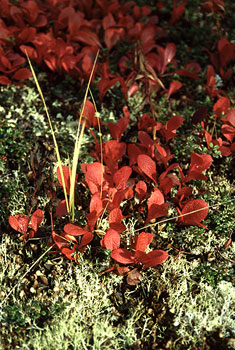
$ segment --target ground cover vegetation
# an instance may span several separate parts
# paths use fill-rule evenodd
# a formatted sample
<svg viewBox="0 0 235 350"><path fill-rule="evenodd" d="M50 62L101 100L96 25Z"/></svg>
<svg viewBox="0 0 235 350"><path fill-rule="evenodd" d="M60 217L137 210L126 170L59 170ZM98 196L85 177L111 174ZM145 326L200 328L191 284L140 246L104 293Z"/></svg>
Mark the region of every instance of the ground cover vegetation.
<svg viewBox="0 0 235 350"><path fill-rule="evenodd" d="M229 1L214 0L182 1L167 1L77 0L19 1L1 0L0 5L0 214L1 235L0 256L0 291L1 349L177 349L235 349L234 306L235 302L234 273L234 192L233 173L235 144L234 73L235 52L234 5ZM54 130L52 135L45 104ZM55 148L54 135L59 149Z"/></svg>

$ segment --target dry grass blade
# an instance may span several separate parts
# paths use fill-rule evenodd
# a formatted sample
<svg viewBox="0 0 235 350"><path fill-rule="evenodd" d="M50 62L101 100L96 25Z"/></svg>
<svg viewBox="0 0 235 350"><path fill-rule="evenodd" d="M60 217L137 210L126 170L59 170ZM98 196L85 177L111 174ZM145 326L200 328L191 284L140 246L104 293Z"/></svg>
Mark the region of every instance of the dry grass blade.
<svg viewBox="0 0 235 350"><path fill-rule="evenodd" d="M175 220L179 218L193 214L209 208L212 208L217 207L224 204L228 202L232 202L235 201L233 198L232 200L231 200L224 202L218 203L214 205L207 206L193 211L180 215L175 216L170 218L164 219L155 223L151 223L139 229L134 230L134 232L137 232L147 228L167 222Z"/></svg>
<svg viewBox="0 0 235 350"><path fill-rule="evenodd" d="M34 268L33 267L37 265L41 260L52 248L52 246L50 246L38 259L34 262L24 274L13 287L10 291L5 297L2 301L0 305L0 307L4 305L4 304L8 298L14 291L17 286L19 286L19 285L30 271Z"/></svg>
<svg viewBox="0 0 235 350"><path fill-rule="evenodd" d="M75 144L74 151L72 166L72 174L70 184L69 206L69 207L72 214L72 223L74 220L74 198L76 174L79 155L83 137L85 126L85 119L80 132L80 128L81 122L83 115L84 112L85 102L87 98L88 93L94 71L98 57L99 53L99 51L98 51L95 58L91 73L89 79L84 98L81 113L80 115L78 128L76 138Z"/></svg>
<svg viewBox="0 0 235 350"><path fill-rule="evenodd" d="M28 55L27 52L28 51L25 51L29 64L34 79L39 93L43 103L46 113L51 131L52 136L55 147L57 159L58 160L59 168L61 176L64 193L66 204L67 211L69 212L69 205L67 197L65 182L63 173L61 159L58 146L54 132L49 114L45 101L44 97L37 78L34 70Z"/></svg>

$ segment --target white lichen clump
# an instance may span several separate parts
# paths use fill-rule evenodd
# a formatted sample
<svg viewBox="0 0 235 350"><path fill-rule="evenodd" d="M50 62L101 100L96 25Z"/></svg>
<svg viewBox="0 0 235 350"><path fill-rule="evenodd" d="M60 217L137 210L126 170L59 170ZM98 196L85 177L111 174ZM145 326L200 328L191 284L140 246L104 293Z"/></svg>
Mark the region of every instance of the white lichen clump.
<svg viewBox="0 0 235 350"><path fill-rule="evenodd" d="M200 263L195 260L191 262L187 261L184 255L179 255L176 260L171 256L163 265L164 271L162 277L167 286L169 295L168 303L170 310L174 315L174 324L177 328L177 332L181 339L182 343L186 344L191 343L200 343L203 336L211 332L219 332L222 337L229 337L235 333L235 325L234 321L235 315L235 288L232 283L224 280L220 281L214 288L205 281L203 274L200 280L196 285L194 278ZM174 276L172 281L169 277L169 273Z"/></svg>

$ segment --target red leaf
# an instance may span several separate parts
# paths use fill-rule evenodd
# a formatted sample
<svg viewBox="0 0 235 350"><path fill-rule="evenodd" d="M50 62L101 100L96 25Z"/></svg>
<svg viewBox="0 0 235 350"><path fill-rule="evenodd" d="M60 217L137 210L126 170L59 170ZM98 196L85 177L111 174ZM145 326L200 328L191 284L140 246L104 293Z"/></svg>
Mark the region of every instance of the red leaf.
<svg viewBox="0 0 235 350"><path fill-rule="evenodd" d="M106 249L111 250L118 249L120 246L120 235L116 230L110 229L106 232L106 233L102 241L103 245Z"/></svg>
<svg viewBox="0 0 235 350"><path fill-rule="evenodd" d="M150 207L154 204L160 205L164 203L165 202L164 197L164 196L161 191L157 188L155 188L154 191L150 197L148 201L148 209L150 209Z"/></svg>
<svg viewBox="0 0 235 350"><path fill-rule="evenodd" d="M121 138L122 135L126 129L129 123L129 117L123 117L125 118L121 118L116 124L110 123L108 125L109 131L110 129L111 136L119 142Z"/></svg>
<svg viewBox="0 0 235 350"><path fill-rule="evenodd" d="M28 228L29 220L26 216L22 214L19 214L14 217L15 216L10 216L9 219L9 223L11 227L15 230L19 232L25 236Z"/></svg>
<svg viewBox="0 0 235 350"><path fill-rule="evenodd" d="M196 153L191 153L191 160L190 167L188 172L188 176L185 178L185 182L188 182L194 179L199 179L206 180L207 178L206 176L202 174L202 172L210 167L212 163L212 158L210 155L206 154L201 155Z"/></svg>
<svg viewBox="0 0 235 350"><path fill-rule="evenodd" d="M72 255L75 251L75 245L73 249L69 249L69 244L68 240L63 236L66 234L62 233L61 235L57 234L53 229L52 234L52 238L54 241L56 245L60 252L64 254L68 259L73 260L75 259L72 256Z"/></svg>
<svg viewBox="0 0 235 350"><path fill-rule="evenodd" d="M197 79L199 78L198 75L193 72L190 71L186 69L182 69L174 71L174 74L177 74L181 76L185 76L196 80Z"/></svg>
<svg viewBox="0 0 235 350"><path fill-rule="evenodd" d="M145 174L155 182L153 183L157 183L156 178L156 165L154 161L147 155L143 154L139 155L138 154L137 161L138 167L142 170L144 174Z"/></svg>
<svg viewBox="0 0 235 350"><path fill-rule="evenodd" d="M105 43L109 51L119 40L120 40L124 38L125 34L125 32L123 28L116 28L112 27L105 30L105 34L104 37Z"/></svg>
<svg viewBox="0 0 235 350"><path fill-rule="evenodd" d="M222 113L227 113L228 109L230 106L230 100L226 97L221 97L221 99L220 97L216 103L215 103L213 107L213 112L217 115L215 116L220 117Z"/></svg>
<svg viewBox="0 0 235 350"><path fill-rule="evenodd" d="M147 186L145 182L141 180L136 184L135 190L138 196L139 202L140 204L145 197L147 192Z"/></svg>
<svg viewBox="0 0 235 350"><path fill-rule="evenodd" d="M171 190L173 186L180 186L180 182L178 178L173 174L167 174L163 179L159 178L160 185L160 189L165 193L163 194L168 194Z"/></svg>
<svg viewBox="0 0 235 350"><path fill-rule="evenodd" d="M130 166L135 164L137 161L138 154L139 155L143 153L136 145L132 144L128 144L128 150L129 164Z"/></svg>
<svg viewBox="0 0 235 350"><path fill-rule="evenodd" d="M138 134L138 139L140 140L141 144L141 146L144 146L149 153L153 156L154 154L153 149L154 151L154 142L147 132L143 131L139 131Z"/></svg>
<svg viewBox="0 0 235 350"><path fill-rule="evenodd" d="M166 47L164 53L164 64L163 62L164 67L171 62L174 57L176 53L176 45L173 43L169 43Z"/></svg>
<svg viewBox="0 0 235 350"><path fill-rule="evenodd" d="M150 220L155 219L162 216L166 216L168 213L168 204L166 203L164 203L164 197L160 190L158 189L156 189L152 194L148 202L148 216L146 221L145 224L147 224Z"/></svg>
<svg viewBox="0 0 235 350"><path fill-rule="evenodd" d="M103 211L103 203L101 198L100 197L100 193L96 192L98 193L93 194L92 198L91 199L89 209L90 209L90 213L87 214L88 224L89 229L92 231L96 223L98 218L99 218Z"/></svg>
<svg viewBox="0 0 235 350"><path fill-rule="evenodd" d="M147 248L150 243L152 242L153 238L153 234L144 232L141 232L137 238L136 237L135 243L135 247L136 251L140 251L144 252Z"/></svg>
<svg viewBox="0 0 235 350"><path fill-rule="evenodd" d="M174 116L169 119L166 124L166 128L168 131L172 131L178 129L181 125L183 123L184 119L182 116L178 115L176 116Z"/></svg>
<svg viewBox="0 0 235 350"><path fill-rule="evenodd" d="M81 242L79 246L79 251L82 252L86 249L83 249L92 241L93 237L93 236L92 232L88 231L86 231L84 235L83 234Z"/></svg>
<svg viewBox="0 0 235 350"><path fill-rule="evenodd" d="M162 263L168 258L168 253L162 250L155 250L153 251L152 251L147 254L146 254L139 259L139 260L144 266L144 268L153 267Z"/></svg>
<svg viewBox="0 0 235 350"><path fill-rule="evenodd" d="M179 90L182 86L182 83L178 81L172 81L170 84L170 86L167 93L167 98L168 98L174 93Z"/></svg>
<svg viewBox="0 0 235 350"><path fill-rule="evenodd" d="M112 172L118 169L118 161L122 158L126 151L126 144L122 142L123 143L120 143L115 140L111 140L111 141L106 142L104 146L104 161Z"/></svg>
<svg viewBox="0 0 235 350"><path fill-rule="evenodd" d="M99 38L97 34L93 31L89 30L86 27L86 30L80 30L76 33L78 34L73 35L73 39L81 42L88 46L88 45L101 48L102 46L99 40Z"/></svg>
<svg viewBox="0 0 235 350"><path fill-rule="evenodd" d="M75 257L74 259L73 255L75 251L75 249L63 248L61 248L61 253L62 253L70 260L75 260Z"/></svg>
<svg viewBox="0 0 235 350"><path fill-rule="evenodd" d="M89 208L91 213L92 212L94 211L100 215L103 210L103 206L102 199L100 197L100 193L96 192L98 193L93 194L91 199L90 202Z"/></svg>
<svg viewBox="0 0 235 350"><path fill-rule="evenodd" d="M56 209L56 216L61 217L66 216L68 212L67 213L66 201L64 200L62 200L58 205Z"/></svg>
<svg viewBox="0 0 235 350"><path fill-rule="evenodd" d="M122 222L123 218L122 213L120 208L114 208L109 214L109 224L110 228L115 230L119 233L123 232L126 228L124 224L122 224Z"/></svg>
<svg viewBox="0 0 235 350"><path fill-rule="evenodd" d="M22 69L17 70L13 76L12 78L16 80L25 80L31 77L32 75L31 71L29 69L25 68L20 68Z"/></svg>
<svg viewBox="0 0 235 350"><path fill-rule="evenodd" d="M224 136L228 139L230 143L232 143L235 136L235 131L234 127L233 127L229 125L226 124L222 125L221 129Z"/></svg>
<svg viewBox="0 0 235 350"><path fill-rule="evenodd" d="M166 143L167 142L172 138L175 137L176 133L176 130L180 127L184 120L184 119L182 116L178 115L179 116L174 116L170 118L167 122L165 126L165 129L162 129L162 131L166 139Z"/></svg>
<svg viewBox="0 0 235 350"><path fill-rule="evenodd" d="M111 12L108 12L107 16L104 17L102 21L102 23L104 30L107 30L108 28L116 26L116 23L113 16Z"/></svg>
<svg viewBox="0 0 235 350"><path fill-rule="evenodd" d="M0 84L5 85L11 84L11 80L7 77L3 75L1 75L0 78Z"/></svg>
<svg viewBox="0 0 235 350"><path fill-rule="evenodd" d="M112 210L109 214L109 224L116 223L121 223L123 219L122 213L120 208L116 208Z"/></svg>
<svg viewBox="0 0 235 350"><path fill-rule="evenodd" d="M38 209L32 214L31 219L31 224L29 225L36 233L42 221L44 216L42 210L40 209Z"/></svg>
<svg viewBox="0 0 235 350"><path fill-rule="evenodd" d="M111 258L120 263L125 264L133 264L135 261L134 255L129 251L123 248L119 248L114 250L111 252Z"/></svg>
<svg viewBox="0 0 235 350"><path fill-rule="evenodd" d="M37 52L33 47L24 45L20 45L20 49L24 55L26 51L28 55L31 60L35 60L35 62L38 58L38 54Z"/></svg>
<svg viewBox="0 0 235 350"><path fill-rule="evenodd" d="M139 85L137 83L133 83L135 84L132 84L130 88L128 90L128 97L130 97L134 95L139 89Z"/></svg>
<svg viewBox="0 0 235 350"><path fill-rule="evenodd" d="M227 120L231 125L235 127L235 109L231 109L233 110L229 110L227 113Z"/></svg>
<svg viewBox="0 0 235 350"><path fill-rule="evenodd" d="M184 216L179 218L179 222L180 222L185 225L199 225L205 227L205 226L201 224L201 220L202 222L206 217L208 213L208 205L205 201L200 199L195 199L197 200L191 200L186 203L182 210L182 215L186 214L189 214ZM190 213L194 211L197 211L191 214L188 213ZM202 209L199 211L196 210Z"/></svg>
<svg viewBox="0 0 235 350"><path fill-rule="evenodd" d="M103 98L109 89L119 81L119 78L115 78L110 80L106 78L102 78L97 84L99 89L100 94L99 98L101 102L103 99Z"/></svg>
<svg viewBox="0 0 235 350"><path fill-rule="evenodd" d="M175 0L173 0L173 10L171 15L170 24L171 26L184 14L186 5L187 3L187 1L185 1L181 3L178 5L177 6L177 1Z"/></svg>
<svg viewBox="0 0 235 350"><path fill-rule="evenodd" d="M183 187L179 190L174 198L175 201L179 202L180 205L181 200L187 198L191 196L193 191L193 188L188 186L184 186L186 187Z"/></svg>
<svg viewBox="0 0 235 350"><path fill-rule="evenodd" d="M117 189L122 189L126 188L126 183L128 180L132 172L132 169L128 166L124 166L116 171L113 176L113 180L115 184Z"/></svg>
<svg viewBox="0 0 235 350"><path fill-rule="evenodd" d="M96 127L98 124L98 120L96 116L95 118L95 108L93 104L93 103L88 100L86 100L83 112L83 117L85 118L86 122L86 126L90 128L91 127Z"/></svg>
<svg viewBox="0 0 235 350"><path fill-rule="evenodd" d="M165 178L170 171L176 168L178 168L179 171L181 176L181 181L184 182L185 180L185 178L181 168L178 163L174 163L172 164L160 175L159 179L162 180Z"/></svg>
<svg viewBox="0 0 235 350"><path fill-rule="evenodd" d="M200 155L195 152L193 153L191 153L191 158L190 169L198 169L195 171L199 171L201 172L207 169L211 166L212 162L212 158L210 155L206 154L204 154Z"/></svg>
<svg viewBox="0 0 235 350"><path fill-rule="evenodd" d="M218 47L220 59L221 65L223 67L225 67L230 61L235 60L235 52L234 45L229 42L226 38L223 38L218 41Z"/></svg>
<svg viewBox="0 0 235 350"><path fill-rule="evenodd" d="M170 159L174 158L174 154L170 154L170 150L169 147L165 146L164 148L161 146L157 144L155 145L157 153L156 151L155 156L155 157L158 162L159 163L163 163L165 168L167 168L168 163Z"/></svg>
<svg viewBox="0 0 235 350"><path fill-rule="evenodd" d="M83 235L88 232L89 231L87 231L80 227L76 225L72 224L69 223L64 226L64 229L65 233L66 233L73 236L78 236Z"/></svg>
<svg viewBox="0 0 235 350"><path fill-rule="evenodd" d="M155 126L157 131L159 129L163 126L162 125L161 123L158 123L154 120L148 115L147 114L143 114L138 123L138 129L140 130L151 131L149 132L153 131L153 129Z"/></svg>
<svg viewBox="0 0 235 350"><path fill-rule="evenodd" d="M101 184L103 184L104 180L104 168L102 164L98 162L94 162L94 163L87 164L85 163L81 164L81 169L85 174L85 179L92 194L93 194L100 191Z"/></svg>

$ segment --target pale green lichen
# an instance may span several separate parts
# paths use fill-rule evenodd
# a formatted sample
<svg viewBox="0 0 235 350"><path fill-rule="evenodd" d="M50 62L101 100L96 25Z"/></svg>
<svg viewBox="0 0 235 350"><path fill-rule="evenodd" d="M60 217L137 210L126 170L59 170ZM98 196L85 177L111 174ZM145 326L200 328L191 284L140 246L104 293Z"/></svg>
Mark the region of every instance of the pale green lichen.
<svg viewBox="0 0 235 350"><path fill-rule="evenodd" d="M98 274L100 263L97 268L94 262L91 264L81 256L81 260L79 265L69 266L65 277L64 270L65 266L53 264L54 266L53 270L57 277L53 281L53 295L51 302L50 310L54 309L56 305L61 305L61 311L54 316L52 321L48 322L42 329L35 324L33 319L32 312L36 299L40 300L40 303L48 303L48 294L39 293L27 301L27 309L22 309L21 302L17 296L18 292L13 294L14 304L14 310L2 308L1 320L2 326L6 327L7 319L12 316L17 317L16 321L26 325L31 324L25 337L18 340L18 346L14 349L52 349L65 350L70 348L79 350L82 349L123 349L134 343L138 338L137 332L138 308L129 314L125 323L125 327L118 325L118 321L119 315L115 314L115 308L110 298L123 277L112 275L107 278ZM5 276L1 276L1 281L6 279ZM6 292L10 289L6 288Z"/></svg>
<svg viewBox="0 0 235 350"><path fill-rule="evenodd" d="M222 337L230 337L234 335L235 329L234 316L235 318L235 288L232 283L222 279L214 288L205 279L205 275L201 275L199 282L195 282L195 276L201 264L198 260L188 261L184 255L180 255L176 258L170 257L163 265L163 272L161 276L167 287L169 296L168 305L171 313L175 315L173 323L177 330L177 334L181 337L181 344L200 344L204 335L219 331ZM232 255L232 248L230 251L230 260ZM170 275L175 277L170 279Z"/></svg>
<svg viewBox="0 0 235 350"><path fill-rule="evenodd" d="M5 223L7 216L6 214L16 215L21 213L25 214L26 207L28 206L30 198L29 197L30 192L33 193L33 188L31 188L27 179L19 170L12 170L11 172L3 176L5 177L0 178L0 189L3 196L5 192L9 197L9 199L1 204L0 209L0 223Z"/></svg>

